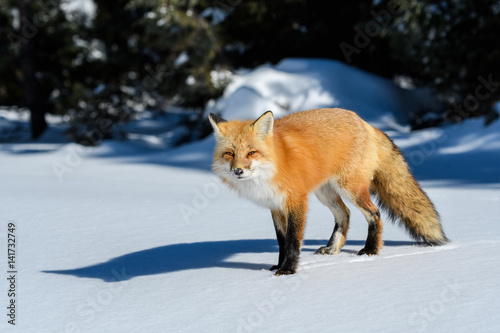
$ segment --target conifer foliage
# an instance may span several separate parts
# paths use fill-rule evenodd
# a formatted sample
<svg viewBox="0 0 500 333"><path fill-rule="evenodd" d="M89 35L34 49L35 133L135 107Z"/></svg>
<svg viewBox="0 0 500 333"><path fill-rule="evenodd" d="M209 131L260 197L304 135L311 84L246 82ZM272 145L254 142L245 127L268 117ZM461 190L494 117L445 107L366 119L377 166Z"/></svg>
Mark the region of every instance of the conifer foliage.
<svg viewBox="0 0 500 333"><path fill-rule="evenodd" d="M115 136L114 125L132 119L136 113L146 109L164 109L171 105L202 109L209 100L219 97L228 81L227 76L221 74L242 67L253 67L268 62L275 63L286 57L319 57L339 60L389 78L406 77L416 86L431 86L443 102L442 112L430 118L426 109L412 119L415 127L429 126L444 120L459 121L466 118L480 116L491 122L498 116L492 106L500 99L500 46L496 38L500 27L500 2L491 0L397 0L333 2L317 0L225 0L216 1L196 0L89 0L96 6L93 13L67 10L69 1L55 0L3 0L0 7L0 105L25 107L31 111L32 137L39 137L46 128L45 113L66 114L72 124L69 134L73 140L86 144L95 144L101 139Z"/></svg>

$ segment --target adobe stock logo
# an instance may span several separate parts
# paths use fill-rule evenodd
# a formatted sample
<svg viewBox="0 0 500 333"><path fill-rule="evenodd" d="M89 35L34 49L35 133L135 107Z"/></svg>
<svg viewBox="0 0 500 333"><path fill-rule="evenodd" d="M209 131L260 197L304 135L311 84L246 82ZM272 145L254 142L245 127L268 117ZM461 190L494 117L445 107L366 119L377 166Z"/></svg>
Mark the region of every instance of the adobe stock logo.
<svg viewBox="0 0 500 333"><path fill-rule="evenodd" d="M215 198L219 195L221 188L221 184L217 177L212 177L213 181L209 182L205 184L201 187L196 187L192 190L193 194L191 204L185 203L181 203L177 205L179 211L185 223L190 223L193 215L199 215L203 210L209 206L211 200Z"/></svg>
<svg viewBox="0 0 500 333"><path fill-rule="evenodd" d="M387 5L387 9L383 9L377 12L373 10L370 11L370 15L374 18L364 26L364 31L358 26L354 27L355 35L353 41L354 45L342 41L339 46L348 64L352 63L352 58L353 54L359 54L362 50L370 45L371 39L380 35L382 31L382 28L388 26L391 22L394 16L400 14L406 7L405 5L406 1L402 0L390 0Z"/></svg>
<svg viewBox="0 0 500 333"><path fill-rule="evenodd" d="M22 16L19 23L20 27L18 32L9 32L7 36L12 46L16 52L20 52L21 48L21 44L27 44L29 40L35 37L41 29L45 27L56 14L59 7L60 7L62 0L50 0L46 1L39 1L40 10L34 13L31 18Z"/></svg>
<svg viewBox="0 0 500 333"><path fill-rule="evenodd" d="M427 304L420 306L419 309L411 313L409 320L410 325L415 328L419 332L427 331L430 324L438 319L442 314L446 312L447 308L457 301L458 298L462 295L466 288L457 280L455 278L453 281L449 280L443 281L444 286L439 294L436 294L435 298Z"/></svg>

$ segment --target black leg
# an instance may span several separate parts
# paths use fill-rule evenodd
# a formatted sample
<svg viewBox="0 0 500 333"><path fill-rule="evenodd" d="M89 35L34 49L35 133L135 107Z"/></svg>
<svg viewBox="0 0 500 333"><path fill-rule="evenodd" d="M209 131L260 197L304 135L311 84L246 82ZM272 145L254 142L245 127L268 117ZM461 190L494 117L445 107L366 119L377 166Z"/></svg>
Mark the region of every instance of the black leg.
<svg viewBox="0 0 500 333"><path fill-rule="evenodd" d="M382 223L380 219L380 214L378 210L366 214L369 216L368 225L369 223L367 240L366 240L364 248L359 251L358 255L368 254L366 255L374 255L378 254L380 247L381 249L382 243L381 237L382 231Z"/></svg>
<svg viewBox="0 0 500 333"><path fill-rule="evenodd" d="M282 266L284 260L285 252L285 236L281 233L277 231L277 236L279 247L279 257L278 264L271 267L270 270L272 271L276 270Z"/></svg>
<svg viewBox="0 0 500 333"><path fill-rule="evenodd" d="M276 275L286 275L295 273L298 265L301 244L305 225L306 211L305 204L295 208L290 211L287 216L287 229L285 239L285 244L282 264L276 273Z"/></svg>
<svg viewBox="0 0 500 333"><path fill-rule="evenodd" d="M278 264L271 267L270 270L272 271L276 270L282 266L284 260L285 250L285 235L283 230L286 230L286 218L281 212L275 211L271 211L274 224L278 243L279 247L279 257Z"/></svg>

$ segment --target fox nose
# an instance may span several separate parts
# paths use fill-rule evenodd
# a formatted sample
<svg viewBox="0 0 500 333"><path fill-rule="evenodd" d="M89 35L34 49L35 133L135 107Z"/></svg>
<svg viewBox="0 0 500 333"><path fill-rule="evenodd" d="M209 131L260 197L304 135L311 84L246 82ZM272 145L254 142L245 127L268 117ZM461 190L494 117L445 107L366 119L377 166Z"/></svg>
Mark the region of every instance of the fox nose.
<svg viewBox="0 0 500 333"><path fill-rule="evenodd" d="M243 173L244 172L243 169L239 168L235 168L237 169L234 169L234 174L237 176L241 176Z"/></svg>

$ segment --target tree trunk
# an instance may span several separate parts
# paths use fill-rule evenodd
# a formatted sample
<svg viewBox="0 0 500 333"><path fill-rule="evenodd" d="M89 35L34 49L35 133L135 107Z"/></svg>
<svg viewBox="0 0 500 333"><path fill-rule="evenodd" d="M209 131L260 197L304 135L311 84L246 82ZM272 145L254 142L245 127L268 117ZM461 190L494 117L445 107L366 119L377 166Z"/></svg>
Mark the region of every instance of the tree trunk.
<svg viewBox="0 0 500 333"><path fill-rule="evenodd" d="M47 123L45 117L45 102L42 96L39 82L37 78L36 40L38 28L31 23L33 19L33 11L34 0L19 0L20 17L26 19L21 22L21 32L25 40L22 45L21 54L21 62L23 78L23 84L25 99L25 106L30 110L31 116L30 125L31 123L31 135L34 140L43 134L47 127Z"/></svg>

